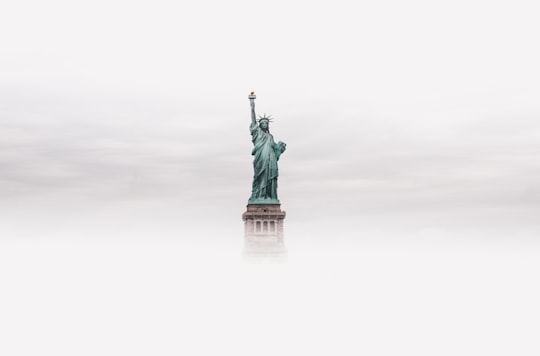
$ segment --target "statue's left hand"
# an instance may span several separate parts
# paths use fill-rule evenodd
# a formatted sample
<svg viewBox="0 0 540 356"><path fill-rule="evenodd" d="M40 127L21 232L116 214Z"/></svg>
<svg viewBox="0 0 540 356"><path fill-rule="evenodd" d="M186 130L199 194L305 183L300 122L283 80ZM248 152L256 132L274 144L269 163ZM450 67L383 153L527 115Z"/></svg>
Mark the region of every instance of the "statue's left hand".
<svg viewBox="0 0 540 356"><path fill-rule="evenodd" d="M284 152L286 149L286 144L280 141L279 143L278 141L278 147L279 147L281 152Z"/></svg>

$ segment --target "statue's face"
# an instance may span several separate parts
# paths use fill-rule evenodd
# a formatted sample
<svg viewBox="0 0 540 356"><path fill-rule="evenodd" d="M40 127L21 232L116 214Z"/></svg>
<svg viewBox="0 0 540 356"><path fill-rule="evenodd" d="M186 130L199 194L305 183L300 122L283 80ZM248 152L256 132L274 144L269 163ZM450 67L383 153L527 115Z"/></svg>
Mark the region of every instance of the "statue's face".
<svg viewBox="0 0 540 356"><path fill-rule="evenodd" d="M266 130L268 129L269 125L268 126L268 121L264 120L260 121L260 125L259 123L261 129Z"/></svg>

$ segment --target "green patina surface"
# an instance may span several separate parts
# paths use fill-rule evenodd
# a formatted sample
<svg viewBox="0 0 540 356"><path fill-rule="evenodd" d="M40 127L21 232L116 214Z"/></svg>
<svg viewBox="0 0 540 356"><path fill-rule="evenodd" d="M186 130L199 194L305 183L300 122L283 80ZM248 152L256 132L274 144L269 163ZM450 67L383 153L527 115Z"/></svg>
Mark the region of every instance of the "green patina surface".
<svg viewBox="0 0 540 356"><path fill-rule="evenodd" d="M278 199L266 198L250 198L248 201L249 204L280 204L279 200Z"/></svg>
<svg viewBox="0 0 540 356"><path fill-rule="evenodd" d="M272 135L269 130L270 117L262 116L257 122L255 111L255 95L251 94L249 98L251 106L251 121L250 130L252 138L253 146L252 154L254 157L253 165L254 169L254 173L251 196L248 202L250 204L280 204L277 194L278 166L278 161L281 155L286 150L286 144L282 142L275 143Z"/></svg>

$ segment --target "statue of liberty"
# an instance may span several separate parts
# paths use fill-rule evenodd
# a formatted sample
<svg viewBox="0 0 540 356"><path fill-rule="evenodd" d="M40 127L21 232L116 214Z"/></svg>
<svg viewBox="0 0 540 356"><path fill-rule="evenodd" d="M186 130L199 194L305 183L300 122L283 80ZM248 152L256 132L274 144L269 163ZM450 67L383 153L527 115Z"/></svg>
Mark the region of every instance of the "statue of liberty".
<svg viewBox="0 0 540 356"><path fill-rule="evenodd" d="M252 151L254 158L253 164L254 168L254 173L251 196L248 203L251 204L280 204L277 195L278 166L277 162L286 148L286 144L280 141L276 144L269 130L269 124L272 117L264 115L257 120L255 112L255 96L253 91L249 97L251 106L251 121L250 130L254 147Z"/></svg>

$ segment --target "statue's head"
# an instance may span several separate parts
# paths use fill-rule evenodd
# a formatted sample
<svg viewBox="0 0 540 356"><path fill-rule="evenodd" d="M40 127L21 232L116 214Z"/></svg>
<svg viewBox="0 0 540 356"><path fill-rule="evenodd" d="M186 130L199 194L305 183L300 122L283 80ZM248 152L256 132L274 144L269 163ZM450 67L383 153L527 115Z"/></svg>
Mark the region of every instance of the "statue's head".
<svg viewBox="0 0 540 356"><path fill-rule="evenodd" d="M264 130L267 130L269 127L269 121L267 120L260 120L259 123L259 127Z"/></svg>
<svg viewBox="0 0 540 356"><path fill-rule="evenodd" d="M260 117L262 116L258 116L261 118L257 121L259 122L259 127L263 130L267 131L269 127L269 123L271 120L271 116L262 115L264 116Z"/></svg>

